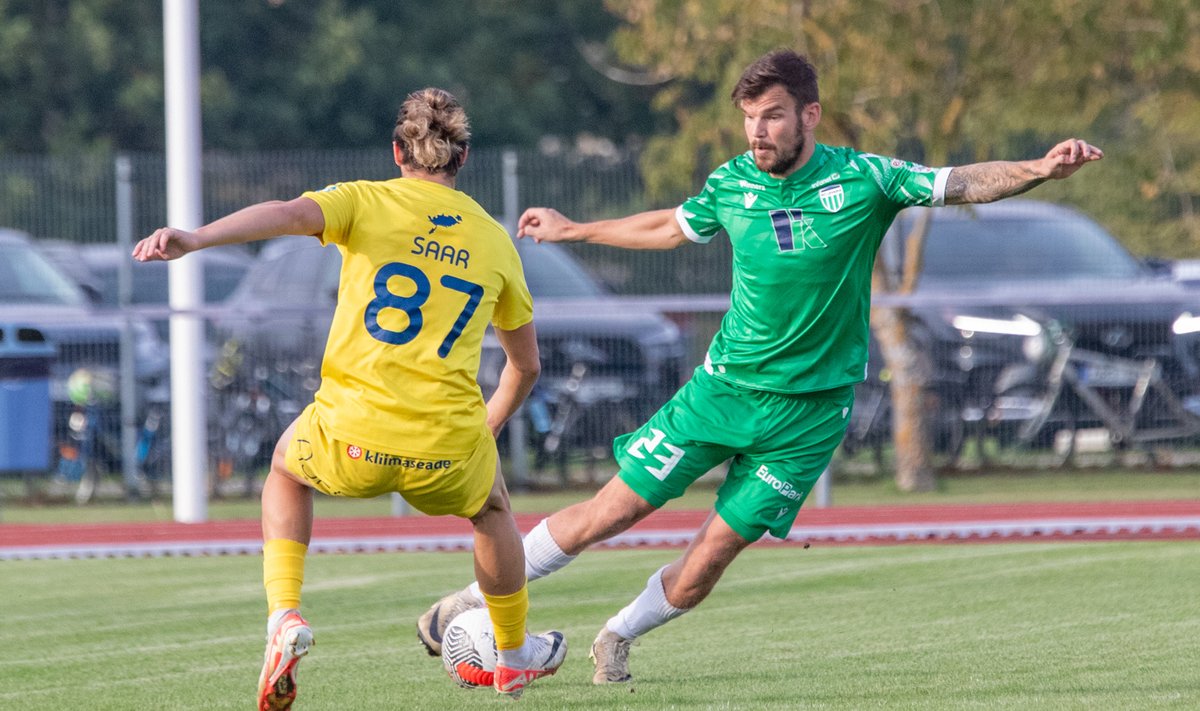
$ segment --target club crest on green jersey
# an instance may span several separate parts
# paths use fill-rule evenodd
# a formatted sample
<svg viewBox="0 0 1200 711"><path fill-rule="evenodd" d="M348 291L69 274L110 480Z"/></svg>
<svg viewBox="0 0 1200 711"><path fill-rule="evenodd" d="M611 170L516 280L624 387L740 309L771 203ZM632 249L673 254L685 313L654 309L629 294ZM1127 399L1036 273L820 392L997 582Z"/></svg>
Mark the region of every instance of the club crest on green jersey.
<svg viewBox="0 0 1200 711"><path fill-rule="evenodd" d="M845 195L844 190L841 184L835 184L822 187L819 192L819 196L821 203L826 210L832 213L838 212L844 204L845 200Z"/></svg>

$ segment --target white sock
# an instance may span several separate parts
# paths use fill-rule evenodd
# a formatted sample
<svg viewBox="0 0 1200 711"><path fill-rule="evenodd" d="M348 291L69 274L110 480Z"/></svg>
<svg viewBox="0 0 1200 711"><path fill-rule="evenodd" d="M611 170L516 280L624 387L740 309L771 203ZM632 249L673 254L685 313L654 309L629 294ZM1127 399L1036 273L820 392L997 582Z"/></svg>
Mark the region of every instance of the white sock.
<svg viewBox="0 0 1200 711"><path fill-rule="evenodd" d="M561 549L548 530L547 519L543 519L525 537L523 541L527 581L532 581L546 576L564 567L574 560L576 556L567 554Z"/></svg>
<svg viewBox="0 0 1200 711"><path fill-rule="evenodd" d="M543 519L523 539L527 582L544 577L564 567L577 557L573 555L567 555L558 545L548 530L547 520ZM477 582L473 582L466 591L482 604L485 600Z"/></svg>
<svg viewBox="0 0 1200 711"><path fill-rule="evenodd" d="M607 629L626 639L635 639L683 614L689 610L674 607L667 601L661 575L667 566L664 566L649 577L646 587L640 595L608 621L606 625Z"/></svg>
<svg viewBox="0 0 1200 711"><path fill-rule="evenodd" d="M524 669L529 667L529 648L528 639L529 635L527 633L525 642L520 648L509 650L497 650L497 664L516 669Z"/></svg>

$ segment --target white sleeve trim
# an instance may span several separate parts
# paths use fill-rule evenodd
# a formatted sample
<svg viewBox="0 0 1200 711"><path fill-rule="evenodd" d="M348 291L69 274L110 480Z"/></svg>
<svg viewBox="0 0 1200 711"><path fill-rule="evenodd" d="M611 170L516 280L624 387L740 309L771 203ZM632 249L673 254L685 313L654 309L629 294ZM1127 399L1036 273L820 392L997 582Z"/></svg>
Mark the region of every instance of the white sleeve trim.
<svg viewBox="0 0 1200 711"><path fill-rule="evenodd" d="M690 241L701 244L705 244L711 241L713 235L704 236L696 232L687 221L684 215L683 206L681 205L675 210L675 217L678 224L679 224L685 235Z"/></svg>
<svg viewBox="0 0 1200 711"><path fill-rule="evenodd" d="M945 194L946 186L950 172L954 169L949 167L939 169L936 175L933 187L931 199L931 205L935 207L940 207L945 205Z"/></svg>

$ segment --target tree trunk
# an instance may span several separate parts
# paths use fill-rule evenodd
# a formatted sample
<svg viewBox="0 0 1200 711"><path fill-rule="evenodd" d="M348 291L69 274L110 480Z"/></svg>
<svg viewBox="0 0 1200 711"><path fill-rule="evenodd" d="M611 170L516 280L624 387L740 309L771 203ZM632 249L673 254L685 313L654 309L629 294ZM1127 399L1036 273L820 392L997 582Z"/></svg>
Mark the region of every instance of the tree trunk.
<svg viewBox="0 0 1200 711"><path fill-rule="evenodd" d="M893 440L896 456L895 482L898 488L905 492L931 491L936 487L936 479L930 459L928 426L924 405L924 390L930 371L929 356L914 344L909 335L909 323L911 316L905 308L875 308L872 315L874 330L882 349L884 362L890 374L889 386L892 402Z"/></svg>

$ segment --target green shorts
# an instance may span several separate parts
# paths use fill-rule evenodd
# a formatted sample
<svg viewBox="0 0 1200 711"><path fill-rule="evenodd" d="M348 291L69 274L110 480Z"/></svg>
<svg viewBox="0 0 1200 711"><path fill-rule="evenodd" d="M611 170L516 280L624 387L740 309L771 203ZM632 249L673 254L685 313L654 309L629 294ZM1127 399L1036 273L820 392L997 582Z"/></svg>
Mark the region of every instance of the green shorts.
<svg viewBox="0 0 1200 711"><path fill-rule="evenodd" d="M826 468L845 433L853 403L854 387L850 385L813 393L785 394L751 390L722 381L701 369L639 430L614 440L614 451L622 480L655 508L681 495L695 480L730 459L727 477L717 493L716 511L728 525L747 540L755 541L768 531L780 539L787 535L807 494Z"/></svg>

